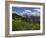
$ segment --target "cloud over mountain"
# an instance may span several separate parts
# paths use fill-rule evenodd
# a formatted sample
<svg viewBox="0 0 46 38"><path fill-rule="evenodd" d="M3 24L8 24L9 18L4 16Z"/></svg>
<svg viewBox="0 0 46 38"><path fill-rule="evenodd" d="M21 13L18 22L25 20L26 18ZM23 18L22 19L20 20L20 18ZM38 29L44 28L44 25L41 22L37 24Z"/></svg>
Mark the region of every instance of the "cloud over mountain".
<svg viewBox="0 0 46 38"><path fill-rule="evenodd" d="M41 11L38 9L33 9L34 11L29 10L25 10L22 12L18 13L15 11L12 12L15 13L21 16L25 15L32 16L30 15L35 16L39 16L41 14L39 12Z"/></svg>

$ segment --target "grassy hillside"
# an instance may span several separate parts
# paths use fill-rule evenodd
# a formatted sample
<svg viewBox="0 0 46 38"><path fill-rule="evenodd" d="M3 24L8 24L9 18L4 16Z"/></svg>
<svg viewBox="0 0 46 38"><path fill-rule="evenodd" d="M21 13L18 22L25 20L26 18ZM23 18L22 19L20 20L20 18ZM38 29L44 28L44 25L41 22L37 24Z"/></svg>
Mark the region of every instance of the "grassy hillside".
<svg viewBox="0 0 46 38"><path fill-rule="evenodd" d="M39 30L40 28L40 23L39 22L29 21L25 19L23 19L23 17L13 14L12 15L12 30L14 31L25 30Z"/></svg>

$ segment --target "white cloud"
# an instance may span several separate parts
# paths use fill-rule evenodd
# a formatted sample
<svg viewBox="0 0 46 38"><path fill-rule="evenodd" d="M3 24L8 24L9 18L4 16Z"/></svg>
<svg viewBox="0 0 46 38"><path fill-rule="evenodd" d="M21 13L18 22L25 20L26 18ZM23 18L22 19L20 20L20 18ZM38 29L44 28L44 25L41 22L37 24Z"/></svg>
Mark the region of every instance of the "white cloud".
<svg viewBox="0 0 46 38"><path fill-rule="evenodd" d="M24 9L23 14L27 14L27 15L31 14L31 10L25 10Z"/></svg>
<svg viewBox="0 0 46 38"><path fill-rule="evenodd" d="M39 11L35 12L30 13L34 16L40 16L40 15Z"/></svg>
<svg viewBox="0 0 46 38"><path fill-rule="evenodd" d="M23 16L23 13L19 13L19 15Z"/></svg>
<svg viewBox="0 0 46 38"><path fill-rule="evenodd" d="M32 9L37 11L40 12L40 9Z"/></svg>
<svg viewBox="0 0 46 38"><path fill-rule="evenodd" d="M31 12L31 10L26 10L23 12Z"/></svg>
<svg viewBox="0 0 46 38"><path fill-rule="evenodd" d="M16 11L12 11L12 13L16 13Z"/></svg>

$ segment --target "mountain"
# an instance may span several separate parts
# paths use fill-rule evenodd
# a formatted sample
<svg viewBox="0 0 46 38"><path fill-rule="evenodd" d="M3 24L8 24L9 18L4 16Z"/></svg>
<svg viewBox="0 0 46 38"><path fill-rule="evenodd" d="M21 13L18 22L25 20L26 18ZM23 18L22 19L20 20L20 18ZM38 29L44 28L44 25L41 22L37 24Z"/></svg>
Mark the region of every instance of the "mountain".
<svg viewBox="0 0 46 38"><path fill-rule="evenodd" d="M40 16L40 12L36 11L37 12L33 12L30 10L25 10L21 13L22 12L18 13L15 11L12 12L15 13L20 16L24 17L29 16L27 17L36 16Z"/></svg>

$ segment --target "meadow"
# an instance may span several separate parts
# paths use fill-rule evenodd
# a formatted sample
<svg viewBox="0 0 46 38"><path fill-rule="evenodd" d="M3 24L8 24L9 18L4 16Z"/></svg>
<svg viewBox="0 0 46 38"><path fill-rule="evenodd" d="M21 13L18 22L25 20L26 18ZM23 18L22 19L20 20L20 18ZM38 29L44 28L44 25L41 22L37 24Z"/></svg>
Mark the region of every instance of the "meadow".
<svg viewBox="0 0 46 38"><path fill-rule="evenodd" d="M27 20L24 18L20 16L18 16L14 14L12 14L12 31L18 31L29 30L40 30L40 23L39 22L35 22L33 21Z"/></svg>

